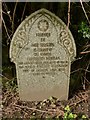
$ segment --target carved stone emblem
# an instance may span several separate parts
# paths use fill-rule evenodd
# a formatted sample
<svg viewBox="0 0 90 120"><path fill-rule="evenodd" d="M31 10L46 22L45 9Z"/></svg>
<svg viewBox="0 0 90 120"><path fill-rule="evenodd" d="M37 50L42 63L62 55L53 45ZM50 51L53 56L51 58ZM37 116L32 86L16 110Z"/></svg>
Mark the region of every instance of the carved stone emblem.
<svg viewBox="0 0 90 120"><path fill-rule="evenodd" d="M47 31L47 30L49 26L49 22L48 24L47 20L43 19L38 22L38 26L39 30L43 32Z"/></svg>

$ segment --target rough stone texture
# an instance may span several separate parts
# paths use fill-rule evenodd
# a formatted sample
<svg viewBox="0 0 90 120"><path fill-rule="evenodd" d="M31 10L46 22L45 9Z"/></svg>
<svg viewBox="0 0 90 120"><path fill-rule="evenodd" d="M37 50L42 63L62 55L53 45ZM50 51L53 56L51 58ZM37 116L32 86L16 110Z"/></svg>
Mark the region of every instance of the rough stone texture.
<svg viewBox="0 0 90 120"><path fill-rule="evenodd" d="M20 98L21 100L32 101L40 101L49 97L52 96L59 98L62 100L64 100L68 99L69 86L70 72L71 61L73 61L75 56L76 56L76 50L74 40L70 32L64 23L56 16L47 10L45 9L41 9L32 14L22 22L20 26L17 29L15 33L11 42L10 51L10 55L11 61L15 63L16 67L17 77L18 83L18 87Z"/></svg>

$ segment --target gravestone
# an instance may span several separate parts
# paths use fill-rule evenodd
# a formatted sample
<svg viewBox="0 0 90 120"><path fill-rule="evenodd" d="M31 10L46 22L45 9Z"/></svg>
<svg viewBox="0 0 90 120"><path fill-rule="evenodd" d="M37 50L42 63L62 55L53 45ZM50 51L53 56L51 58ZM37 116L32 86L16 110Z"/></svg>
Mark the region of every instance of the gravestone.
<svg viewBox="0 0 90 120"><path fill-rule="evenodd" d="M45 9L41 9L32 14L23 21L17 29L12 39L10 47L10 55L11 61L15 63L16 67L16 71L18 84L18 88L20 97L21 100L28 101L40 101L46 99L51 96L56 97L61 99L59 100L67 100L68 98L69 87L70 73L70 69L71 63L76 55L76 49L73 37L71 33L67 27L60 18L59 18L52 13Z"/></svg>

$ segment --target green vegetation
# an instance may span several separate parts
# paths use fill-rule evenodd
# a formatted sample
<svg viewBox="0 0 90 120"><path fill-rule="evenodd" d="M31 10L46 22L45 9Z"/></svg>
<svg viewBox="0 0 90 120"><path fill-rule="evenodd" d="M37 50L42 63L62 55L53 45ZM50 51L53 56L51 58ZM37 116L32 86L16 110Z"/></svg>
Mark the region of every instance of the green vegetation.
<svg viewBox="0 0 90 120"><path fill-rule="evenodd" d="M78 116L77 114L72 113L69 106L68 105L65 107L65 111L63 120L74 120L75 119L82 120L87 118L88 119L85 115Z"/></svg>
<svg viewBox="0 0 90 120"><path fill-rule="evenodd" d="M83 38L85 38L90 39L90 27L84 22L82 22L78 31L78 32L82 34Z"/></svg>

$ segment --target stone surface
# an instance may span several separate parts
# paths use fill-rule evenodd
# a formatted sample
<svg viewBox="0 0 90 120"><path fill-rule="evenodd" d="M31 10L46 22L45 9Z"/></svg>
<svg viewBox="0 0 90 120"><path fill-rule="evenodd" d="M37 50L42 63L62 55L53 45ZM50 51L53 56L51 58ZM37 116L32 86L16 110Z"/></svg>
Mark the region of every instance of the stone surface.
<svg viewBox="0 0 90 120"><path fill-rule="evenodd" d="M73 37L72 37L71 33L61 19L60 19L52 13L45 9L40 9L34 13L29 16L29 17L25 19L17 29L12 39L10 47L10 55L11 61L15 63L17 76L19 95L20 95L20 99L26 101L40 101L47 98L51 96L56 97L61 99L59 100L64 100L68 99L69 85L70 73L70 69L71 63L76 55L76 49Z"/></svg>

